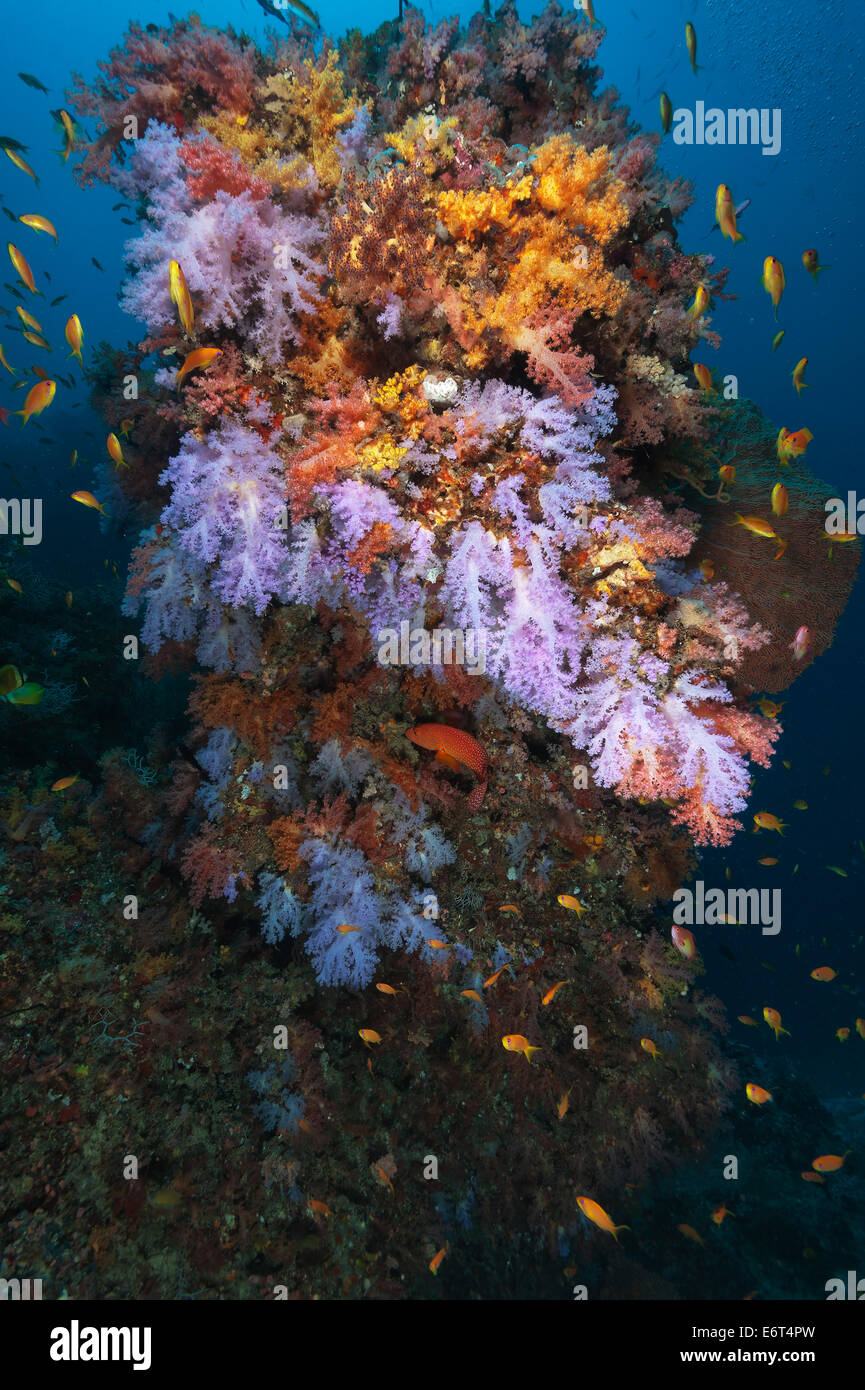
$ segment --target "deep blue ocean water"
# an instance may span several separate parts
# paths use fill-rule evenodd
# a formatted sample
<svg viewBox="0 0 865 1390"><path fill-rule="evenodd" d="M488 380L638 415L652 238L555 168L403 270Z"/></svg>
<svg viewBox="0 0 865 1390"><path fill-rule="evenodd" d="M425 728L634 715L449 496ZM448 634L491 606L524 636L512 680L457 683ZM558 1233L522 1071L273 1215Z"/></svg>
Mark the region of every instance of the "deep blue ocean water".
<svg viewBox="0 0 865 1390"><path fill-rule="evenodd" d="M686 251L708 251L733 268L727 288L737 299L719 304L712 324L724 341L713 361L778 426L812 429L809 466L843 494L849 488L865 490L862 324L865 301L863 226L865 16L860 5L793 6L773 0L756 5L741 0L597 0L596 13L608 30L597 60L639 124L657 131L660 88L679 106L755 107L781 110L782 148L773 158L752 147L677 147L668 136L659 159L670 174L693 180L698 198L678 227ZM734 885L768 886L754 865L759 854L780 853L781 865L771 883L784 889L784 928L775 939L731 928L726 942L735 960L704 942L709 988L721 996L733 1016L777 1006L792 1030L790 1057L823 1097L865 1093L865 1043L855 1037L839 1045L834 1030L865 1014L862 974L865 876L865 720L863 716L865 590L859 581L829 652L785 694L784 736L772 770L757 774L753 809L770 809L790 824L784 840L742 833L727 852L705 855L700 877L723 886L728 866ZM101 185L81 192L55 153L60 143L48 111L59 105L73 69L89 78L130 21L168 23L167 6L30 0L4 14L0 130L30 145L29 160L42 177L39 190L4 158L0 164L0 193L12 212L39 211L61 228L61 242L39 256L52 275L45 299L66 292L70 298L43 318L49 338L61 343L65 317L78 305L90 349L103 338L119 344L138 335L116 304L125 239L134 233L110 210L118 195ZM105 429L85 406L55 411L44 432L55 442L41 447L32 432L2 431L0 458L46 499L45 536L38 561L73 586L113 582L119 604L121 585L105 575L106 555L123 571L129 543L93 539L93 517L69 505L67 458L74 447L82 454L74 484L89 486L86 460L98 458ZM752 199L741 225L747 242L735 248L710 231L716 185L724 181L738 201ZM261 41L268 23L254 0L213 0L199 9L209 25L233 24ZM759 276L765 255L777 255L788 271L779 325L788 331L780 351L769 351L775 324ZM326 33L340 36L362 13L343 0L320 7ZM813 245L829 268L816 288L801 266L801 252ZM824 990L810 981L809 969L828 963L839 972L838 989ZM690 18L697 28L701 72L691 73L683 28ZM791 367L806 355L811 391L797 399L790 381ZM474 8L428 1L424 11L433 22L457 12L467 20ZM394 15L394 6L376 1L362 9L365 30ZM0 327L0 338L14 363L39 359ZM47 97L17 80L17 71L33 72L52 90ZM14 618L5 597L0 605L0 628ZM2 382L0 404L20 406ZM795 797L808 801L807 813L792 809Z"/></svg>

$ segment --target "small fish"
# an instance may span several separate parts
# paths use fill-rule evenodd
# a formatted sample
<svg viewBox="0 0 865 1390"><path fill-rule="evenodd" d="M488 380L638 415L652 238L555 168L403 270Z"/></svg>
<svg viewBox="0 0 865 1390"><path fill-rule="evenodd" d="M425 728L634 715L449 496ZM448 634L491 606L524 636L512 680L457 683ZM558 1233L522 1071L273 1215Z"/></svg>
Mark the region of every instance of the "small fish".
<svg viewBox="0 0 865 1390"><path fill-rule="evenodd" d="M18 220L12 212L7 208L3 205L2 211L7 218L14 223Z"/></svg>
<svg viewBox="0 0 865 1390"><path fill-rule="evenodd" d="M440 950L447 949L448 943L441 939L429 938L426 943L429 948L436 950Z"/></svg>
<svg viewBox="0 0 865 1390"><path fill-rule="evenodd" d="M98 510L103 515L107 515L102 504L98 501L92 493L86 490L80 490L70 494L71 499L74 500L87 507Z"/></svg>
<svg viewBox="0 0 865 1390"><path fill-rule="evenodd" d="M702 560L698 567L703 577L703 582L709 583L715 577L715 566L713 561L707 557Z"/></svg>
<svg viewBox="0 0 865 1390"><path fill-rule="evenodd" d="M721 466L718 471L718 475L720 480L728 485L732 485L736 477L736 469L734 465L727 464Z"/></svg>
<svg viewBox="0 0 865 1390"><path fill-rule="evenodd" d="M182 327L187 337L192 337L194 330L194 311L190 294L185 276L181 266L176 260L170 260L169 265L169 290L171 301L175 304Z"/></svg>
<svg viewBox="0 0 865 1390"><path fill-rule="evenodd" d="M406 731L406 737L418 746L435 752L439 761L455 760L473 772L478 779L467 799L467 807L473 814L479 810L487 789L487 756L482 746L466 732L446 725L429 723L418 725Z"/></svg>
<svg viewBox="0 0 865 1390"><path fill-rule="evenodd" d="M19 72L18 75L20 80L30 87L47 94L50 90L36 77L30 73Z"/></svg>
<svg viewBox="0 0 865 1390"><path fill-rule="evenodd" d="M118 211L121 207L128 207L130 206L126 201L121 201L114 205L111 210L114 212Z"/></svg>
<svg viewBox="0 0 865 1390"><path fill-rule="evenodd" d="M53 783L50 789L52 792L65 790L71 786L79 780L79 773L59 779Z"/></svg>
<svg viewBox="0 0 865 1390"><path fill-rule="evenodd" d="M763 287L770 296L773 304L775 317L777 321L778 307L785 288L785 277L783 267L780 261L771 255L764 259L762 282Z"/></svg>
<svg viewBox="0 0 865 1390"><path fill-rule="evenodd" d="M748 1083L745 1088L747 1097L751 1102L757 1105L762 1105L772 1100L772 1095L769 1091L754 1083Z"/></svg>
<svg viewBox="0 0 865 1390"><path fill-rule="evenodd" d="M60 109L56 114L62 126L65 144L62 150L58 151L64 163L66 163L74 147L76 137L74 125L68 112L64 109Z"/></svg>
<svg viewBox="0 0 865 1390"><path fill-rule="evenodd" d="M774 485L771 495L771 502L773 513L777 516L782 516L787 513L789 506L789 495L787 489L782 483L779 482Z"/></svg>
<svg viewBox="0 0 865 1390"><path fill-rule="evenodd" d="M660 96L660 104L659 102L662 129L664 134L669 133L672 124L673 112L672 104L670 99L666 92L662 92Z"/></svg>
<svg viewBox="0 0 865 1390"><path fill-rule="evenodd" d="M26 259L16 247L10 241L7 245L8 253L14 267L21 280L32 293L37 294L41 293L36 287L32 270Z"/></svg>
<svg viewBox="0 0 865 1390"><path fill-rule="evenodd" d="M67 608L71 609L73 601L73 596L71 591L67 591L66 595L64 600Z"/></svg>
<svg viewBox="0 0 865 1390"><path fill-rule="evenodd" d="M500 906L498 910L503 913L509 913L519 915L520 911L519 907L513 904L505 904Z"/></svg>
<svg viewBox="0 0 865 1390"><path fill-rule="evenodd" d="M736 513L736 520L729 525L741 525L752 534L768 539L776 540L779 544L779 550L773 558L778 559L783 554L787 543L778 536L770 522L756 516L746 516Z"/></svg>
<svg viewBox="0 0 865 1390"><path fill-rule="evenodd" d="M588 910L585 906L580 903L577 898L570 894L561 894L556 898L559 904L569 910L574 911L580 916Z"/></svg>
<svg viewBox="0 0 865 1390"><path fill-rule="evenodd" d="M31 344L46 350L51 351L50 346L42 334L36 333L28 329L22 330L22 336Z"/></svg>
<svg viewBox="0 0 865 1390"><path fill-rule="evenodd" d="M782 710L785 702L776 702L764 697L757 702L757 706L762 714L768 718L775 718Z"/></svg>
<svg viewBox="0 0 865 1390"><path fill-rule="evenodd" d="M734 243L745 240L742 234L738 232L736 210L731 192L727 184L720 184L716 190L715 211L716 221L723 237L731 239Z"/></svg>
<svg viewBox="0 0 865 1390"><path fill-rule="evenodd" d="M811 978L820 982L830 982L837 977L837 973L830 967L825 966L814 969L811 973Z"/></svg>
<svg viewBox="0 0 865 1390"><path fill-rule="evenodd" d="M671 936L675 947L685 959L693 959L696 954L696 944L692 933L687 929L678 925L673 925L671 929Z"/></svg>
<svg viewBox="0 0 865 1390"><path fill-rule="evenodd" d="M772 348L773 352L776 351L782 340L785 335L786 330L781 329L773 338L772 343Z"/></svg>
<svg viewBox="0 0 865 1390"><path fill-rule="evenodd" d="M502 966L492 975L488 979L484 981L483 986L484 989L490 988L498 979L504 970L512 968L507 963Z"/></svg>
<svg viewBox="0 0 865 1390"><path fill-rule="evenodd" d="M25 682L19 687L7 693L4 698L11 704L15 705L30 706L39 704L44 694L44 687L32 682Z"/></svg>
<svg viewBox="0 0 865 1390"><path fill-rule="evenodd" d="M19 216L18 220L25 225L37 232L45 233L53 237L57 243L58 235L54 226L47 218L37 214L26 214Z"/></svg>
<svg viewBox="0 0 865 1390"><path fill-rule="evenodd" d="M548 1006L552 1001L559 989L565 985L566 981L562 980L555 983L543 996L541 1002L542 1006Z"/></svg>
<svg viewBox="0 0 865 1390"><path fill-rule="evenodd" d="M382 982L376 982L375 986L378 991L389 996L397 996L397 991L394 987Z"/></svg>
<svg viewBox="0 0 865 1390"><path fill-rule="evenodd" d="M541 1050L540 1047L530 1044L525 1036L520 1034L509 1034L502 1037L502 1045L507 1051L522 1053L529 1063L531 1060L531 1054Z"/></svg>
<svg viewBox="0 0 865 1390"><path fill-rule="evenodd" d="M52 379L39 382L31 388L25 400L24 408L13 413L24 416L22 427L26 426L31 417L40 415L53 401L56 390L56 384Z"/></svg>
<svg viewBox="0 0 865 1390"><path fill-rule="evenodd" d="M630 1230L630 1226L622 1225L615 1225L606 1211L596 1201L584 1196L577 1196L577 1204L583 1215L600 1229L612 1235L618 1241L618 1232L622 1230Z"/></svg>
<svg viewBox="0 0 865 1390"><path fill-rule="evenodd" d="M808 1182L822 1184L826 1181L819 1174L812 1171L803 1171L800 1176L804 1180Z"/></svg>
<svg viewBox="0 0 865 1390"><path fill-rule="evenodd" d="M855 1026L857 1034L865 1041L865 1018L857 1018L855 1021Z"/></svg>
<svg viewBox="0 0 865 1390"><path fill-rule="evenodd" d="M704 1242L702 1238L696 1230L690 1225L686 1223L677 1224L677 1230L685 1237L693 1242L703 1246Z"/></svg>
<svg viewBox="0 0 865 1390"><path fill-rule="evenodd" d="M69 461L69 466L74 468L78 458L78 453L77 449L73 449L70 454Z"/></svg>
<svg viewBox="0 0 865 1390"><path fill-rule="evenodd" d="M847 872L843 869L837 866L831 865L826 865L827 870L843 878L847 878L848 876Z"/></svg>
<svg viewBox="0 0 865 1390"><path fill-rule="evenodd" d="M780 1013L776 1009L766 1006L763 1010L763 1017L765 1021L772 1029L775 1035L776 1041L779 1041L782 1033L789 1035L789 1031L782 1027L782 1021Z"/></svg>
<svg viewBox="0 0 865 1390"><path fill-rule="evenodd" d="M175 385L178 390L184 377L190 372L208 365L223 353L221 348L199 348L186 356L177 376Z"/></svg>
<svg viewBox="0 0 865 1390"><path fill-rule="evenodd" d="M4 145L4 151L12 163L23 172L32 178L38 187L39 185L39 179L31 167L23 157L17 151Z"/></svg>
<svg viewBox="0 0 865 1390"><path fill-rule="evenodd" d="M4 149L12 149L24 153L28 152L30 147L23 144L17 140L11 137L0 135L0 146Z"/></svg>
<svg viewBox="0 0 865 1390"><path fill-rule="evenodd" d="M15 308L18 315L24 323L37 332L42 333L43 331L42 326L38 320L20 305L16 305Z"/></svg>
<svg viewBox="0 0 865 1390"><path fill-rule="evenodd" d="M347 924L340 924L336 927L340 934L345 935L361 931L362 929L358 926ZM109 436L111 439L113 436Z"/></svg>
<svg viewBox="0 0 865 1390"><path fill-rule="evenodd" d="M815 284L818 283L819 272L831 267L818 264L818 253L816 249L811 248L802 253L802 262L804 267L814 280Z"/></svg>
<svg viewBox="0 0 865 1390"><path fill-rule="evenodd" d="M711 369L705 364L701 363L693 363L693 369L696 380L702 389L709 393L715 393L715 389L713 385Z"/></svg>
<svg viewBox="0 0 865 1390"><path fill-rule="evenodd" d="M696 61L697 49L697 37L693 24L689 21L686 25L685 34L687 51L694 75L701 69Z"/></svg>
<svg viewBox="0 0 865 1390"><path fill-rule="evenodd" d="M557 1115L560 1122L565 1116L569 1107L569 1097L572 1087L559 1099L557 1106Z"/></svg>
<svg viewBox="0 0 865 1390"><path fill-rule="evenodd" d="M125 218L121 218L121 223L128 226L135 226L136 224L134 220L129 219Z"/></svg>
<svg viewBox="0 0 865 1390"><path fill-rule="evenodd" d="M793 802L793 808L802 811L808 810L808 803L802 799L798 799Z"/></svg>
<svg viewBox="0 0 865 1390"><path fill-rule="evenodd" d="M65 300L68 296L66 293L54 299L50 302L50 307L56 307Z"/></svg>
<svg viewBox="0 0 865 1390"><path fill-rule="evenodd" d="M382 1040L381 1035L375 1030L369 1028L360 1029L358 1034L368 1048L372 1044L379 1044Z"/></svg>
<svg viewBox="0 0 865 1390"><path fill-rule="evenodd" d="M766 812L755 813L754 820L755 826L759 829L771 830L776 832L783 836L783 832L786 827L785 823L781 822L779 818L772 813Z"/></svg>
<svg viewBox="0 0 865 1390"><path fill-rule="evenodd" d="M120 433L124 438L128 438L130 432L134 427L135 421L131 418L124 418L120 424Z"/></svg>
<svg viewBox="0 0 865 1390"><path fill-rule="evenodd" d="M11 578L7 578L6 581L9 587L22 596L24 591L19 581Z"/></svg>
<svg viewBox="0 0 865 1390"><path fill-rule="evenodd" d="M482 1005L483 1001L482 998L475 989L467 989L462 991L461 990L461 995L472 1000Z"/></svg>
<svg viewBox="0 0 865 1390"><path fill-rule="evenodd" d="M693 301L687 313L687 317L693 320L704 314L709 306L711 298L710 292L702 282L697 287Z"/></svg>
<svg viewBox="0 0 865 1390"><path fill-rule="evenodd" d="M801 661L810 649L811 643L811 639L809 630L807 626L802 626L797 630L793 642L788 645L796 661Z"/></svg>
<svg viewBox="0 0 865 1390"><path fill-rule="evenodd" d="M777 858L771 857L765 857L757 861L761 866L770 867L776 866L779 862Z"/></svg>
<svg viewBox="0 0 865 1390"><path fill-rule="evenodd" d="M640 1041L641 1048L655 1059L660 1055L659 1049L652 1039L644 1036Z"/></svg>
<svg viewBox="0 0 865 1390"><path fill-rule="evenodd" d="M307 1209L315 1216L321 1215L328 1218L332 1215L332 1211L326 1203L320 1200L312 1198L308 1198L307 1203Z"/></svg>
<svg viewBox="0 0 865 1390"><path fill-rule="evenodd" d="M840 1027L836 1032L835 1036L842 1043L847 1041L850 1036L850 1028L845 1026L846 1027Z"/></svg>
<svg viewBox="0 0 865 1390"><path fill-rule="evenodd" d="M747 1015L742 1015L738 1017L738 1021L747 1026L752 1027L759 1027L758 1021Z"/></svg>
<svg viewBox="0 0 865 1390"><path fill-rule="evenodd" d="M717 1225L721 1225L727 1216L736 1216L727 1208L724 1202L712 1210L711 1217L712 1221Z"/></svg>
<svg viewBox="0 0 865 1390"><path fill-rule="evenodd" d="M801 390L811 388L803 380L804 372L807 366L808 361L808 357L803 357L797 364L792 373L792 379L798 395L801 394Z"/></svg>
<svg viewBox="0 0 865 1390"><path fill-rule="evenodd" d="M83 360L81 356L81 349L83 342L83 329L78 314L73 314L68 318L65 328L65 337L71 350L68 356L77 358L83 368Z"/></svg>
<svg viewBox="0 0 865 1390"><path fill-rule="evenodd" d="M436 1252L430 1261L428 1267L433 1274L436 1275L441 1264L447 1253L448 1247L447 1245ZM263 0L257 0L261 4Z"/></svg>
<svg viewBox="0 0 865 1390"><path fill-rule="evenodd" d="M830 1154L820 1156L813 1160L811 1166L814 1171L821 1174L836 1172L842 1168L848 1155L852 1150L848 1149L842 1156Z"/></svg>
<svg viewBox="0 0 865 1390"><path fill-rule="evenodd" d="M91 263L100 271L104 273L104 268L98 261L95 257L91 257Z"/></svg>

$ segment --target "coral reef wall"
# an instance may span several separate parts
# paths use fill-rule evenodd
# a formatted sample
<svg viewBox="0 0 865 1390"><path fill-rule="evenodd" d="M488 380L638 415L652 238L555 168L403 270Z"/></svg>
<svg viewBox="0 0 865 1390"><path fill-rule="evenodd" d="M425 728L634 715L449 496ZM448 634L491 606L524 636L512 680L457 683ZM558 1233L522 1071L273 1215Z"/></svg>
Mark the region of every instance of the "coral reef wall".
<svg viewBox="0 0 865 1390"><path fill-rule="evenodd" d="M781 725L754 709L753 692L782 689L828 641L852 580L859 545L838 548L831 586L814 584L826 563L817 490L798 459L788 516L776 522L786 548L731 526L738 510L766 512L777 468L771 432L749 403L724 401L693 381L691 352L717 343L710 317L727 272L680 247L675 226L692 194L657 165L659 138L632 127L614 91L598 91L598 30L553 2L528 26L512 8L430 28L416 9L373 34L314 44L298 21L266 51L194 19L130 30L95 82L69 94L96 137L79 152L78 179L107 181L135 206L141 229L129 240L123 303L145 334L125 352L103 349L93 393L112 430L129 418L128 470L105 472L101 496L122 491L141 527L125 597L153 674L182 665L193 680L187 753L169 765L146 825L127 830L146 862L179 868L192 903L230 937L256 935L272 970L249 1089L258 1099L263 1165L278 1180L281 1232L258 1258L256 1279L329 1294L365 1285L388 1297L422 1275L435 1249L495 1224L505 1256L523 1240L562 1253L582 1228L573 1190L613 1203L656 1161L699 1147L725 1108L735 1072L718 1047L724 1011L697 987L700 960L681 957L652 915L693 867L695 847L726 844L740 826L753 766L768 765ZM804 620L816 637L803 661L789 647ZM516 1036L541 1050L524 1058L501 1041ZM420 1180L426 1156L438 1157L439 1181ZM741 493L717 480L733 460ZM139 384L132 403L118 389L131 371Z"/></svg>

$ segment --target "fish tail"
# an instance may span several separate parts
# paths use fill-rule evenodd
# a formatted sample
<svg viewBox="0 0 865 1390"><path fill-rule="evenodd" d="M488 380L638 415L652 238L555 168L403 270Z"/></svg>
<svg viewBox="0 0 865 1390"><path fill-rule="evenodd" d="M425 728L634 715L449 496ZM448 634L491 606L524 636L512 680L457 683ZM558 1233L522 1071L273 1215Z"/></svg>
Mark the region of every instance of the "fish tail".
<svg viewBox="0 0 865 1390"><path fill-rule="evenodd" d="M777 561L783 554L787 547L787 541L781 539L779 546L778 553L772 558Z"/></svg>
<svg viewBox="0 0 865 1390"><path fill-rule="evenodd" d="M739 524L744 524L744 518L739 512L735 513L736 519L733 523L728 524L732 526Z"/></svg>
<svg viewBox="0 0 865 1390"><path fill-rule="evenodd" d="M612 1228L611 1233L616 1241L618 1241L618 1232L624 1230L630 1231L631 1228L627 1225L621 1225L615 1226L615 1224Z"/></svg>
<svg viewBox="0 0 865 1390"><path fill-rule="evenodd" d="M486 777L475 785L467 800L468 809L473 813L478 811L483 801L487 788L487 784Z"/></svg>
<svg viewBox="0 0 865 1390"><path fill-rule="evenodd" d="M531 1063L531 1054L543 1050L538 1046L528 1045L525 1050L524 1056L525 1055L527 1062Z"/></svg>

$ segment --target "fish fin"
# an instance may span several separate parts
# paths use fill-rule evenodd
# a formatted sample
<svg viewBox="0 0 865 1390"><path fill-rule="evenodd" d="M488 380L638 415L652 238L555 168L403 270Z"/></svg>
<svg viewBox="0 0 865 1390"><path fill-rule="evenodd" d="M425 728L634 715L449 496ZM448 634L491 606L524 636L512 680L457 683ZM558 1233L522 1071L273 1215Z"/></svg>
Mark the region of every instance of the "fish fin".
<svg viewBox="0 0 865 1390"><path fill-rule="evenodd" d="M434 760L456 771L464 771L463 764L454 756L442 750L438 750L435 755Z"/></svg>

